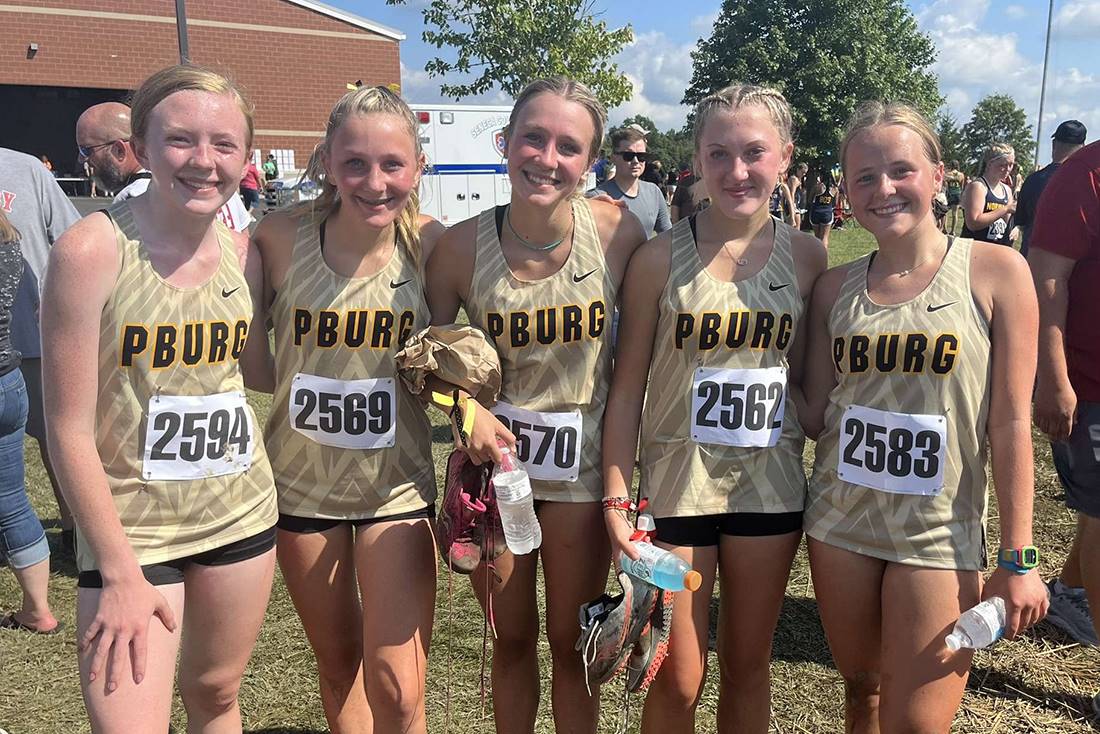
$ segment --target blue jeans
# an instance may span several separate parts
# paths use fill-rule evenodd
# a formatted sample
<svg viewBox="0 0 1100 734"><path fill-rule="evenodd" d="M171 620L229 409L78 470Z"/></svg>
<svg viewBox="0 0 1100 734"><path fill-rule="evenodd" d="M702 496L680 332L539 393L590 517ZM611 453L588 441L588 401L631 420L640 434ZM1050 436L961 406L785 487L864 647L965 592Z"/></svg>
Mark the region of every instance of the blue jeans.
<svg viewBox="0 0 1100 734"><path fill-rule="evenodd" d="M24 438L28 409L28 398L21 370L14 369L0 377L0 553L14 569L23 569L39 563L48 558L50 554L43 526L31 507L25 488L24 459Z"/></svg>

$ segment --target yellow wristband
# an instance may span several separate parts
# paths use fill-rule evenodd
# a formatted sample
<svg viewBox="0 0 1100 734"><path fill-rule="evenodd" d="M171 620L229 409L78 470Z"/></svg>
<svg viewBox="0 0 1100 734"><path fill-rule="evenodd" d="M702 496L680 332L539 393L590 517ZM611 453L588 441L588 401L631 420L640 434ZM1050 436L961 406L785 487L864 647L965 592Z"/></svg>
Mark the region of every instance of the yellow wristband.
<svg viewBox="0 0 1100 734"><path fill-rule="evenodd" d="M477 401L470 401L467 397L461 400L464 417L462 431L465 435L469 436L475 423L476 409Z"/></svg>
<svg viewBox="0 0 1100 734"><path fill-rule="evenodd" d="M432 390L431 395L432 402L438 405L446 407L450 407L454 405L454 399L449 395L433 391Z"/></svg>

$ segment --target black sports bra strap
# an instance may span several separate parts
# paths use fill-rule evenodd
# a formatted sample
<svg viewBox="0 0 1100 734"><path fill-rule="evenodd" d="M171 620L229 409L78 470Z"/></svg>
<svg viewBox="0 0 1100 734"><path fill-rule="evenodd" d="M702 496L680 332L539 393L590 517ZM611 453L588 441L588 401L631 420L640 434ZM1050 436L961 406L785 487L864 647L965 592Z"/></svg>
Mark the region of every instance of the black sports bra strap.
<svg viewBox="0 0 1100 734"><path fill-rule="evenodd" d="M502 239L503 225L507 209L507 205L498 205L495 209L495 221L498 240Z"/></svg>

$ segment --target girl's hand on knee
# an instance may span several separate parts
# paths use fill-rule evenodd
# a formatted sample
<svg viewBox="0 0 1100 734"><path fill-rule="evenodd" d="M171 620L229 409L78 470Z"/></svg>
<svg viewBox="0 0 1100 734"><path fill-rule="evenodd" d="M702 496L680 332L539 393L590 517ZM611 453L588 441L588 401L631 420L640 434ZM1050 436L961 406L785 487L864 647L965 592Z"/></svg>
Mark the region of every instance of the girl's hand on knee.
<svg viewBox="0 0 1100 734"><path fill-rule="evenodd" d="M1003 568L997 568L990 577L983 588L982 600L998 595L1005 601L1006 617L1004 637L1011 640L1024 630L1034 625L1045 617L1049 606L1049 598L1047 588L1040 578L1036 569L1022 575Z"/></svg>
<svg viewBox="0 0 1100 734"><path fill-rule="evenodd" d="M111 692L118 688L120 678L128 665L135 684L140 684L145 674L147 654L147 642L150 619L155 615L169 632L176 632L176 622L173 610L162 594L141 576L131 581L104 582L95 616L79 641L81 654L93 656L88 668L88 682L95 681L106 668L106 691Z"/></svg>

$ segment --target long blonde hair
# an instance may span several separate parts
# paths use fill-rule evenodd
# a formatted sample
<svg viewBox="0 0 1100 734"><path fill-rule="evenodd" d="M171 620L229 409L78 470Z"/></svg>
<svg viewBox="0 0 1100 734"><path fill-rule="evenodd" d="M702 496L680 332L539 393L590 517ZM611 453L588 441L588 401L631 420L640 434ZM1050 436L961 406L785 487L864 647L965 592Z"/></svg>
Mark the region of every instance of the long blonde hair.
<svg viewBox="0 0 1100 734"><path fill-rule="evenodd" d="M348 92L333 107L326 125L325 138L315 147L302 178L311 181L321 189L316 199L302 203L291 209L290 214L295 217L310 216L322 221L332 215L339 203L339 195L336 185L327 177L324 161L330 150L331 143L336 133L347 118L353 115L388 114L396 116L404 122L414 146L415 165L421 165L423 153L419 137L419 124L417 118L405 102L391 90L382 86L364 86ZM397 238L407 249L414 262L420 266L421 250L419 231L419 189L417 184L410 193L409 199L395 222Z"/></svg>
<svg viewBox="0 0 1100 734"><path fill-rule="evenodd" d="M21 238L19 231L11 223L8 219L3 209L0 209L0 243L13 242L19 241Z"/></svg>

